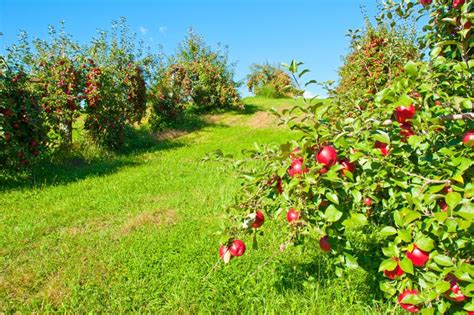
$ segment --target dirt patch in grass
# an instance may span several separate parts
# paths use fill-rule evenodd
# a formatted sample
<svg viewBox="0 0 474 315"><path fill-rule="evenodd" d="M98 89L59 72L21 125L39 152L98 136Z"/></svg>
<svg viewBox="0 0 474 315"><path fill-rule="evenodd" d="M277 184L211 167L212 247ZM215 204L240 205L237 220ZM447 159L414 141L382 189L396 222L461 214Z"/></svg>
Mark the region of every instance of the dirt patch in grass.
<svg viewBox="0 0 474 315"><path fill-rule="evenodd" d="M165 210L160 209L149 212L145 212L138 215L134 217L129 218L125 223L121 231L123 235L127 235L138 229L143 226L147 225L160 226L167 225L171 225L175 224L177 219L177 213L173 210Z"/></svg>
<svg viewBox="0 0 474 315"><path fill-rule="evenodd" d="M64 282L64 278L61 272L57 272L50 275L46 281L44 286L40 292L39 296L50 303L55 307L59 307L65 299L69 296L70 292Z"/></svg>
<svg viewBox="0 0 474 315"><path fill-rule="evenodd" d="M62 231L72 236L85 234L87 233L96 232L108 229L112 224L113 223L110 219L106 218L98 218L81 225L63 228Z"/></svg>
<svg viewBox="0 0 474 315"><path fill-rule="evenodd" d="M247 123L248 126L255 128L265 128L276 124L276 118L274 115L267 112L259 112L257 113L251 117Z"/></svg>

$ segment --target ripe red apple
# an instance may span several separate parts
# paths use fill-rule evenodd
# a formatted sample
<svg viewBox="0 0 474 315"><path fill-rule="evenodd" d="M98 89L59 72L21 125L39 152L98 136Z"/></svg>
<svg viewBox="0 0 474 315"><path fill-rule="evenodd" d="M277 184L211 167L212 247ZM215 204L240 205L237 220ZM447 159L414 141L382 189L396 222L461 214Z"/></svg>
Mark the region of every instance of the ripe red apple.
<svg viewBox="0 0 474 315"><path fill-rule="evenodd" d="M414 243L414 247L412 251L408 251L406 255L406 257L412 261L413 265L419 267L423 267L429 259L429 253L424 251L420 249Z"/></svg>
<svg viewBox="0 0 474 315"><path fill-rule="evenodd" d="M398 301L401 307L411 313L415 313L420 311L420 306L406 303L401 303L401 302L405 297L413 295L417 295L419 294L417 290L412 290L406 289L405 291L398 296Z"/></svg>
<svg viewBox="0 0 474 315"><path fill-rule="evenodd" d="M6 132L5 135L5 139L6 141L10 141L11 137L11 134L8 132Z"/></svg>
<svg viewBox="0 0 474 315"><path fill-rule="evenodd" d="M319 173L322 175L328 172L328 168L324 167L323 168L319 170Z"/></svg>
<svg viewBox="0 0 474 315"><path fill-rule="evenodd" d="M449 192L453 192L453 191L452 187L448 184L446 184L443 188L442 192L445 194L448 194Z"/></svg>
<svg viewBox="0 0 474 315"><path fill-rule="evenodd" d="M371 198L367 197L363 200L364 205L369 206L371 206L373 202Z"/></svg>
<svg viewBox="0 0 474 315"><path fill-rule="evenodd" d="M356 169L356 165L353 163L351 163L349 159L345 159L340 162L340 163L343 167L343 169L341 169L341 173L344 175L346 175L346 172L354 173Z"/></svg>
<svg viewBox="0 0 474 315"><path fill-rule="evenodd" d="M229 249L230 252L232 256L241 256L245 253L246 247L243 241L239 240L234 240L231 245Z"/></svg>
<svg viewBox="0 0 474 315"><path fill-rule="evenodd" d="M288 211L287 216L287 220L290 224L291 223L295 221L299 220L300 216L300 213L294 210L296 209L292 208Z"/></svg>
<svg viewBox="0 0 474 315"><path fill-rule="evenodd" d="M219 257L223 259L224 259L225 254L227 253L229 249L228 248L227 246L223 245L221 245L219 249Z"/></svg>
<svg viewBox="0 0 474 315"><path fill-rule="evenodd" d="M474 130L472 130L467 132L466 132L463 138L463 142L465 145L474 147Z"/></svg>
<svg viewBox="0 0 474 315"><path fill-rule="evenodd" d="M291 177L293 177L297 175L300 175L304 173L308 172L308 169L304 167L303 162L304 162L303 158L298 158L294 160L293 160L289 169L288 172Z"/></svg>
<svg viewBox="0 0 474 315"><path fill-rule="evenodd" d="M404 123L405 122L409 119L413 118L415 114L416 110L414 104L411 104L411 105L407 107L403 106L400 106L395 109L395 116L396 120L400 123Z"/></svg>
<svg viewBox="0 0 474 315"><path fill-rule="evenodd" d="M445 280L450 282L450 288L446 293L445 291L445 296L450 300L456 302L463 302L466 298L466 297L461 291L459 286L457 282L457 278L453 275L449 274L450 275L446 276Z"/></svg>
<svg viewBox="0 0 474 315"><path fill-rule="evenodd" d="M411 124L408 122L407 122L400 124L400 126L401 129L400 134L402 137L402 141L406 142L408 138L414 135L414 131L411 128Z"/></svg>
<svg viewBox="0 0 474 315"><path fill-rule="evenodd" d="M337 153L334 147L330 146L325 146L317 153L316 158L317 162L324 165L329 166L329 167L333 165L337 162Z"/></svg>
<svg viewBox="0 0 474 315"><path fill-rule="evenodd" d="M460 7L461 6L465 3L465 0L453 0L453 7L456 8Z"/></svg>
<svg viewBox="0 0 474 315"><path fill-rule="evenodd" d="M432 3L432 0L420 0L420 3L424 6L426 6Z"/></svg>
<svg viewBox="0 0 474 315"><path fill-rule="evenodd" d="M320 239L319 243L321 250L323 250L325 252L329 252L331 250L331 246L329 242L328 241L328 236L326 235Z"/></svg>
<svg viewBox="0 0 474 315"><path fill-rule="evenodd" d="M252 227L254 228L258 228L262 226L264 222L264 216L262 212L258 210L256 213L255 221L253 222Z"/></svg>
<svg viewBox="0 0 474 315"><path fill-rule="evenodd" d="M277 181L276 189L279 194L282 194L283 193L283 189L282 182L281 178L278 178Z"/></svg>
<svg viewBox="0 0 474 315"><path fill-rule="evenodd" d="M438 100L437 100L433 103L437 106L442 106L442 102Z"/></svg>
<svg viewBox="0 0 474 315"><path fill-rule="evenodd" d="M448 210L448 206L446 202L444 201L446 200L441 199L437 201L438 205L443 212L447 212Z"/></svg>
<svg viewBox="0 0 474 315"><path fill-rule="evenodd" d="M404 273L400 266L399 259L396 257L391 258L397 262L397 265L395 269L390 271L388 270L384 270L384 275L393 280L394 279L399 277L403 275Z"/></svg>
<svg viewBox="0 0 474 315"><path fill-rule="evenodd" d="M388 145L385 143L381 143L383 142L376 141L374 147L378 149L379 149L383 156L387 156L389 154Z"/></svg>
<svg viewBox="0 0 474 315"><path fill-rule="evenodd" d="M32 146L33 148L38 146L38 145L37 141L33 140L32 140L30 144L31 148Z"/></svg>
<svg viewBox="0 0 474 315"><path fill-rule="evenodd" d="M322 200L319 205L319 208L324 208L328 206L329 204L330 203L326 200Z"/></svg>

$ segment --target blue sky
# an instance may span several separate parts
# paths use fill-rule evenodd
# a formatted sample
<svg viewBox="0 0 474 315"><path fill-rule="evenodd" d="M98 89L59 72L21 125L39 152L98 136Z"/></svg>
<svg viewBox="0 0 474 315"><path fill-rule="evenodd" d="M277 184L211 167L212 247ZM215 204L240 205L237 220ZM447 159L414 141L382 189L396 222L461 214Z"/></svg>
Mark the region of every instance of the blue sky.
<svg viewBox="0 0 474 315"><path fill-rule="evenodd" d="M347 52L348 40L346 36L347 30L362 27L364 22L360 9L361 4L365 7L370 17L375 14L376 0L341 0L337 1L307 0L207 0L200 1L170 0L147 1L137 0L85 0L81 1L37 0L0 0L0 31L5 35L0 38L0 52L4 52L5 47L15 43L19 30L25 30L33 37L47 38L48 25L58 25L58 21L65 21L67 31L73 35L76 40L82 43L88 42L96 33L97 28L108 29L111 21L123 16L127 18L130 28L156 51L161 44L167 53L173 52L190 27L203 36L208 44L213 45L220 42L229 46L229 60L236 62L236 80L244 79L251 64L257 62L282 63L295 59L305 62L305 66L312 71L306 78L321 80L337 80L337 69L341 63L341 57ZM312 91L322 94L317 88Z"/></svg>

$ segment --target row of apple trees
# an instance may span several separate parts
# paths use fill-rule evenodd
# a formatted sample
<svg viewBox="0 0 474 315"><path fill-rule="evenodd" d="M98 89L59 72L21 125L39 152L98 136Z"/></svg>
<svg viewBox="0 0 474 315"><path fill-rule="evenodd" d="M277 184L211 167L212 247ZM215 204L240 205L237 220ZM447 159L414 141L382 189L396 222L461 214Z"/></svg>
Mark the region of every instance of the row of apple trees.
<svg viewBox="0 0 474 315"><path fill-rule="evenodd" d="M70 150L73 142L73 130L77 128L84 129L89 138L100 146L116 150L124 146L126 130L139 123L148 114L157 127L178 119L181 113L190 106L210 109L240 106L240 98L226 52L215 51L205 45L200 37L192 33L186 39L176 55L167 60L160 54L144 53L144 47L129 30L125 19L112 23L111 31L102 31L87 45L79 45L64 30L64 25L58 30L50 26L48 40L35 39L31 42L25 33L21 33L17 44L7 48L7 54L0 57L0 167L6 169L27 166L43 153Z"/></svg>
<svg viewBox="0 0 474 315"><path fill-rule="evenodd" d="M460 0L388 1L377 18L377 25L352 38L351 52L345 59L339 87L331 90L332 97L329 102L310 100L303 106L297 106L282 118L292 128L305 134L300 140L278 146L264 146L252 152L249 159L259 161L262 168L255 167L255 162L244 174L243 188L229 212L233 225L228 228L229 239L220 246L219 255L226 262L245 253L245 239L255 235L268 218L281 222L281 227L290 233L286 242L312 247L317 246L329 257L336 275L343 276L348 269L363 268L379 278L379 288L386 297L408 312L474 314L474 275L473 258L474 141L473 84L474 64L472 43L474 36L472 29L474 3ZM417 41L408 41L398 38L403 33L395 21L414 19L423 22L423 35ZM294 61L287 67L297 78L306 73L301 64Z"/></svg>

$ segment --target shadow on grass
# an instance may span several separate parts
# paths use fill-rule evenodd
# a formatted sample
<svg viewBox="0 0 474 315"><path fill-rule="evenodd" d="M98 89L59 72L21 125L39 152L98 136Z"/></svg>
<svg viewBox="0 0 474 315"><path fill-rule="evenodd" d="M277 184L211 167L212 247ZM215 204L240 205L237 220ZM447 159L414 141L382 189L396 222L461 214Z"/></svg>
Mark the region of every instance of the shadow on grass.
<svg viewBox="0 0 474 315"><path fill-rule="evenodd" d="M353 303L353 300L362 301L368 305L371 305L383 299L383 294L379 288L380 273L370 265L368 269L363 268L351 269L345 269L342 277L338 277L335 272L335 267L327 260L335 258L325 257L321 257L317 253L312 261L303 263L298 262L282 264L275 269L279 279L275 284L275 287L280 293L285 294L289 291L293 291L298 293L302 293L310 287L314 288L316 287L325 292L324 295L330 295L334 300L347 299L347 303Z"/></svg>
<svg viewBox="0 0 474 315"><path fill-rule="evenodd" d="M148 126L142 126L138 128L127 128L125 134L125 143L123 148L115 152L100 148L84 138L73 144L73 148L67 152L58 152L37 161L29 170L19 171L0 170L0 192L25 188L35 188L66 184L90 177L109 175L124 167L136 166L144 163L136 157L141 154L169 150L187 145L178 139L160 139ZM201 129L212 124L195 115L188 115L169 127L187 133Z"/></svg>

